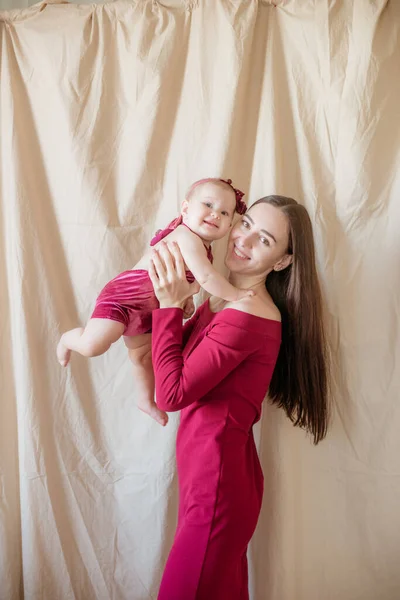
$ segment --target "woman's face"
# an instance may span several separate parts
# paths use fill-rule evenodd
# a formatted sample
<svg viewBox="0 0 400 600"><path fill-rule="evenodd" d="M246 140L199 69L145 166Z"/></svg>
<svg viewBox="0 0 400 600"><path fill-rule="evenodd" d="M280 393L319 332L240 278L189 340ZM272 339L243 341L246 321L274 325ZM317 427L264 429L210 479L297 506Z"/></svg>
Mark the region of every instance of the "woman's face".
<svg viewBox="0 0 400 600"><path fill-rule="evenodd" d="M266 275L275 268L280 269L285 268L291 261L291 256L287 254L289 235L289 227L287 218L281 210L272 205L265 203L261 203L252 207L241 218L232 229L229 239L225 263L231 272L253 275Z"/></svg>

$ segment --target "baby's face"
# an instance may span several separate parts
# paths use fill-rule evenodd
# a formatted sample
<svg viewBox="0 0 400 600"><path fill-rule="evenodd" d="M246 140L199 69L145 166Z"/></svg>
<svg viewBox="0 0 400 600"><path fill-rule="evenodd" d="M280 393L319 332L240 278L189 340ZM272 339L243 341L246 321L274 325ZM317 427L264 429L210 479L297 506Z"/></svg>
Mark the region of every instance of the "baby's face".
<svg viewBox="0 0 400 600"><path fill-rule="evenodd" d="M183 202L182 209L183 222L193 231L205 241L211 241L223 238L229 231L232 224L236 203L236 197L234 191L227 186L220 186L208 181L195 189L190 199Z"/></svg>

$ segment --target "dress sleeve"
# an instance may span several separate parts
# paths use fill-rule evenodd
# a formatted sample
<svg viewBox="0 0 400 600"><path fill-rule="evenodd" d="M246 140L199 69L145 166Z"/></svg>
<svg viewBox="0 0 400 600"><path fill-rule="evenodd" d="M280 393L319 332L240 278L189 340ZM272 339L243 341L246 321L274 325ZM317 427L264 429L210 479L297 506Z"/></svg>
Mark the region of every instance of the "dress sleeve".
<svg viewBox="0 0 400 600"><path fill-rule="evenodd" d="M186 347L185 346L198 320L200 309L196 309L196 310L193 316L185 322L183 326L182 347Z"/></svg>
<svg viewBox="0 0 400 600"><path fill-rule="evenodd" d="M183 409L204 396L215 387L256 349L254 338L247 330L224 321L220 318L217 324L213 325L192 353L184 361L182 354L182 310L177 308L166 308L153 311L152 346L152 353L155 378L157 404L160 409L171 412Z"/></svg>

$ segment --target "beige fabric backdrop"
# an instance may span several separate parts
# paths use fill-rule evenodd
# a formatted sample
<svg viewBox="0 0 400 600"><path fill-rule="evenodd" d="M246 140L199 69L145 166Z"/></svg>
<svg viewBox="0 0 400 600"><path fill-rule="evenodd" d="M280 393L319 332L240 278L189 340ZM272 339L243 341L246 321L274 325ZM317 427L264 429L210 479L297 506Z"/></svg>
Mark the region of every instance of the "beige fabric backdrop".
<svg viewBox="0 0 400 600"><path fill-rule="evenodd" d="M0 331L1 363L0 448L0 600L149 600L155 596L174 530L177 501L174 448L177 414L164 431L134 408L135 390L123 342L116 344L105 356L90 360L74 357L67 371L58 366L54 353L59 332L87 319L97 292L109 278L135 263L155 230L176 214L186 186L197 177L219 175L232 178L253 199L274 192L295 196L308 207L315 226L319 265L327 299L334 366L334 421L328 439L315 449L302 431L294 430L280 411L267 406L257 433L266 486L262 515L250 552L252 600L398 600L400 596L399 548L400 544L400 301L400 1L316 0L267 2L224 0L117 2L104 5L38 5L26 10L0 13L0 164L1 182ZM221 265L223 245L216 251Z"/></svg>

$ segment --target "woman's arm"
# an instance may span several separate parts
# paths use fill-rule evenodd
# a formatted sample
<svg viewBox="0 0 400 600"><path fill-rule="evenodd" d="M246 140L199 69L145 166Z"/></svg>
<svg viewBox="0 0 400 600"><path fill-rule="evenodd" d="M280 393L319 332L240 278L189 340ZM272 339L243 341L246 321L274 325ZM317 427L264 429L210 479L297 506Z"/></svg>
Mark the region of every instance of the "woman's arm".
<svg viewBox="0 0 400 600"><path fill-rule="evenodd" d="M218 323L210 329L202 340L185 361L182 355L182 311L178 308L162 308L153 312L152 331L152 353L155 378L157 406L162 410L169 411L177 411L200 399L213 389L243 362L251 354L255 351L254 339L247 330L235 326L219 318Z"/></svg>
<svg viewBox="0 0 400 600"><path fill-rule="evenodd" d="M159 252L153 252L149 273L155 292L160 304L160 309L153 312L152 343L153 364L155 373L157 405L164 410L171 411L179 410L202 397L217 385L255 350L254 336L249 336L247 330L235 326L219 317L217 324L210 328L206 335L184 362L182 352L182 306L187 296L193 292L186 280L183 259L178 247L173 245L171 254L166 245L162 245Z"/></svg>

